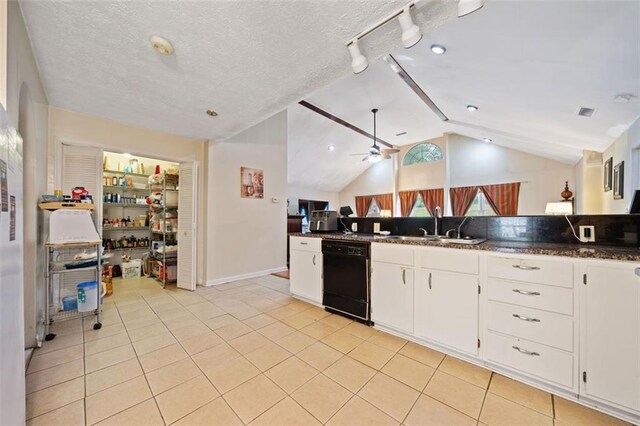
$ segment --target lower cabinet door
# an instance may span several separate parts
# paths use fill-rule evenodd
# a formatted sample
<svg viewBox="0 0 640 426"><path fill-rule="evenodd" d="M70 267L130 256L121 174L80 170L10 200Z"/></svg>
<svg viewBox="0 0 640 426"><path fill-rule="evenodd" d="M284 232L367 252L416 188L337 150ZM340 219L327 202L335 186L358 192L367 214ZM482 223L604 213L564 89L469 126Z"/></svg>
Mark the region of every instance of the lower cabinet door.
<svg viewBox="0 0 640 426"><path fill-rule="evenodd" d="M583 338L581 342L582 370L581 393L598 399L640 412L640 276L636 275L640 270L637 265L621 264L608 266L590 265L586 267L586 285L582 286L584 293L582 309Z"/></svg>
<svg viewBox="0 0 640 426"><path fill-rule="evenodd" d="M422 269L418 269L416 273L415 290L415 322L414 329L417 336L434 341L469 354L478 355L478 309L479 304L478 287L478 276L465 274Z"/></svg>
<svg viewBox="0 0 640 426"><path fill-rule="evenodd" d="M378 262L373 262L372 267L371 293L372 319L375 323L408 333L413 333L413 318L414 268Z"/></svg>
<svg viewBox="0 0 640 426"><path fill-rule="evenodd" d="M290 250L290 290L292 294L302 297L319 304L322 304L322 254L314 252Z"/></svg>

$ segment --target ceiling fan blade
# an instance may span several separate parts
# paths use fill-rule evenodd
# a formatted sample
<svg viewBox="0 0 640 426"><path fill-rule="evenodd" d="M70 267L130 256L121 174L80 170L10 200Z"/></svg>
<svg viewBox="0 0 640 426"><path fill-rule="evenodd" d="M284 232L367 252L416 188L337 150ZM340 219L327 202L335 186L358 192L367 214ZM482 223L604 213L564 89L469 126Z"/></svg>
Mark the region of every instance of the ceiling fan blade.
<svg viewBox="0 0 640 426"><path fill-rule="evenodd" d="M383 153L385 152L381 153L381 157L384 159L390 159L391 157L391 155L387 153Z"/></svg>
<svg viewBox="0 0 640 426"><path fill-rule="evenodd" d="M362 159L363 163L364 161L368 161L369 157L368 155L366 156Z"/></svg>
<svg viewBox="0 0 640 426"><path fill-rule="evenodd" d="M401 151L398 149L394 149L384 148L386 149L382 149L382 153L385 154L395 154Z"/></svg>

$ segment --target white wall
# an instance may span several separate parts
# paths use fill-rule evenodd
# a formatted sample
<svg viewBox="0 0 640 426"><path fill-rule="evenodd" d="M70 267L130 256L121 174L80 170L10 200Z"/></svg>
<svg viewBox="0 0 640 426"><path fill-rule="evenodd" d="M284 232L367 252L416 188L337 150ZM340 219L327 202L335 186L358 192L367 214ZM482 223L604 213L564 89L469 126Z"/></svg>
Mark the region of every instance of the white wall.
<svg viewBox="0 0 640 426"><path fill-rule="evenodd" d="M351 206L352 210L356 213L355 196L390 193L394 193L394 185L395 177L393 160L383 160L374 164L366 170L342 190L339 195L340 206Z"/></svg>
<svg viewBox="0 0 640 426"><path fill-rule="evenodd" d="M36 329L39 319L38 299L42 308L43 270L41 252L38 248L38 239L42 236L38 226L37 198L45 189L46 177L42 171L46 170L48 105L46 94L42 85L18 2L6 2L0 3L0 21L6 19L7 25L0 25L0 65L6 64L6 75L4 67L0 72L1 96L10 120L24 135L23 189L24 205L24 263L22 258L12 263L22 274L26 271L24 279L3 281L0 287L0 325L2 342L0 348L0 424L23 424L25 419L25 377L24 348L34 344Z"/></svg>
<svg viewBox="0 0 640 426"><path fill-rule="evenodd" d="M308 200L325 201L329 202L329 210L339 210L340 204L339 193L319 190L313 188L293 186L294 185L287 185L287 199L289 202L289 208L288 210L289 214L296 214L299 212L298 207L298 199Z"/></svg>
<svg viewBox="0 0 640 426"><path fill-rule="evenodd" d="M565 181L569 181L570 188L574 190L576 183L574 166L515 150L487 143L456 134L448 134L443 137L427 141L439 145L445 154L444 161L407 166L401 166L403 157L413 145L402 147L397 159L400 167L394 176L393 161L383 161L369 168L340 192L340 205L350 205L355 209L355 196L394 192L395 181L398 191L437 188L445 188L445 205L448 201L447 192L450 187L518 182L528 182L522 184L520 193L518 215L531 215L544 214L546 202L561 200L560 194L564 188Z"/></svg>
<svg viewBox="0 0 640 426"><path fill-rule="evenodd" d="M448 134L448 141L450 183L451 187L493 184L516 182L526 182L521 185L518 210L518 215L533 215L544 214L547 201L561 201L560 193L564 190L565 181L569 182L570 189L574 190L576 182L574 166L519 151L480 141L456 134Z"/></svg>
<svg viewBox="0 0 640 426"><path fill-rule="evenodd" d="M55 187L56 166L55 153L57 144L61 142L91 146L97 146L107 151L126 152L136 156L154 157L160 159L182 162L198 161L199 165L198 195L200 200L204 199L207 193L206 185L207 181L206 141L173 135L162 132L146 129L98 117L53 107L51 106L49 116L49 161L48 188L51 192ZM201 285L205 282L206 218L206 207L204 202L199 203L197 229L197 283Z"/></svg>
<svg viewBox="0 0 640 426"><path fill-rule="evenodd" d="M256 276L286 268L286 243L287 149L287 112L283 111L223 142L211 142L208 146L208 161L209 165L207 207L207 285L214 285L240 278ZM240 197L240 170L242 166L264 170L264 199L246 199ZM278 197L279 203L272 203L272 197Z"/></svg>

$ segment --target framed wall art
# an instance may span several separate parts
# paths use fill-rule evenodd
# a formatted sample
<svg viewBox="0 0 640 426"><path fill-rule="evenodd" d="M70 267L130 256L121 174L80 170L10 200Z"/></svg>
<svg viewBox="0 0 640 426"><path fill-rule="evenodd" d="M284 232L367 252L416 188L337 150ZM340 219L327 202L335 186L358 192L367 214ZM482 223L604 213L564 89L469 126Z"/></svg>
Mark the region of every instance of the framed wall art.
<svg viewBox="0 0 640 426"><path fill-rule="evenodd" d="M264 199L264 174L263 170L244 167L241 167L241 197L243 198Z"/></svg>
<svg viewBox="0 0 640 426"><path fill-rule="evenodd" d="M613 199L624 199L624 160L615 166L613 172Z"/></svg>
<svg viewBox="0 0 640 426"><path fill-rule="evenodd" d="M612 173L613 159L611 156L609 159L605 161L603 169L604 171L604 191L606 192L611 191L612 187Z"/></svg>

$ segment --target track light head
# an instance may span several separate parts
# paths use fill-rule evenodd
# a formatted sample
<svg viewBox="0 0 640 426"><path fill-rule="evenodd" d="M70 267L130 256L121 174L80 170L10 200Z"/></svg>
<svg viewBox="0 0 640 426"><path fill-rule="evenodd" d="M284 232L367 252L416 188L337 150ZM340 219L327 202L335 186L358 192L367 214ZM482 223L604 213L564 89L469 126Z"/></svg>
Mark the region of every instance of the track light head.
<svg viewBox="0 0 640 426"><path fill-rule="evenodd" d="M458 7L458 17L462 17L467 15L476 11L484 6L484 0L459 0Z"/></svg>
<svg viewBox="0 0 640 426"><path fill-rule="evenodd" d="M409 48L413 46L419 42L422 38L422 34L420 29L413 21L410 12L410 6L407 5L403 10L403 12L399 15L398 19L402 30L402 36L401 40L405 48Z"/></svg>
<svg viewBox="0 0 640 426"><path fill-rule="evenodd" d="M358 74L362 72L367 69L368 65L368 61L362 54L360 51L357 40L353 40L348 46L348 48L352 58L352 62L351 65L354 73Z"/></svg>

